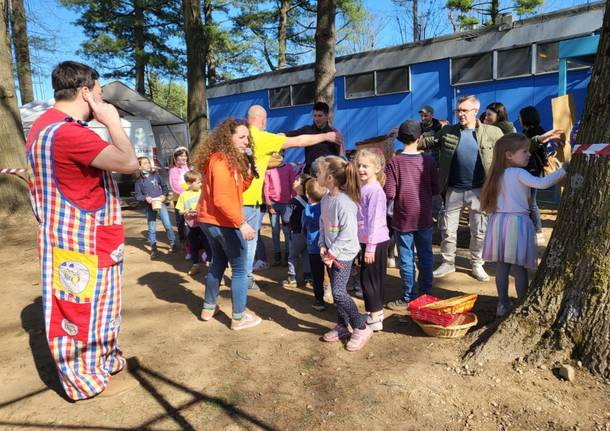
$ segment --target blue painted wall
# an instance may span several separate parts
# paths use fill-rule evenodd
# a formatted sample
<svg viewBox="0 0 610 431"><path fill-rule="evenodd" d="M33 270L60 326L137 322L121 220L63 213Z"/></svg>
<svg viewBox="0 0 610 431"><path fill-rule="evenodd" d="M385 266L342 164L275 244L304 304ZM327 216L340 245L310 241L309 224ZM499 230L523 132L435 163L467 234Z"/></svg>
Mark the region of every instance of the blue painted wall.
<svg viewBox="0 0 610 431"><path fill-rule="evenodd" d="M435 110L435 118L455 121L454 111L457 98L462 95L473 94L481 99L482 110L490 103L497 101L504 103L508 109L509 117L520 132L521 126L518 122L518 113L521 108L530 105L535 106L541 114L543 127L548 130L552 127L551 98L557 96L558 74L554 73L452 87L450 83L449 59L411 65L411 92L352 99L345 99L344 77L338 77L335 81L335 127L343 133L347 149L353 149L357 141L384 134L407 119L418 119L420 106L431 105ZM249 106L259 104L268 108L268 91L264 90L208 99L210 125L215 128L220 122L229 117L245 118ZM311 105L300 106L268 110L268 130L274 132L290 131L311 123ZM590 73L589 69L568 72L568 92L574 95L578 118L583 110ZM286 161L300 161L303 157L303 149L290 149L286 155Z"/></svg>

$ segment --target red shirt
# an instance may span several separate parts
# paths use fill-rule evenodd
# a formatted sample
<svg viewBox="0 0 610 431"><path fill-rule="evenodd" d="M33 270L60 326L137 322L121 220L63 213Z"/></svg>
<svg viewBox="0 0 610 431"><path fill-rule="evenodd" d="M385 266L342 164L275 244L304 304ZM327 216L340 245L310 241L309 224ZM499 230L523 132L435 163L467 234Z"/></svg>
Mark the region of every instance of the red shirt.
<svg viewBox="0 0 610 431"><path fill-rule="evenodd" d="M102 207L105 202L105 192L103 186L103 171L89 165L100 152L108 146L107 142L89 128L79 125L76 121L64 125L58 130L53 147L53 157L58 187L62 194L81 209L92 210ZM28 135L27 144L28 153L34 139L43 128L53 123L64 121L68 115L54 108L50 108L34 123Z"/></svg>

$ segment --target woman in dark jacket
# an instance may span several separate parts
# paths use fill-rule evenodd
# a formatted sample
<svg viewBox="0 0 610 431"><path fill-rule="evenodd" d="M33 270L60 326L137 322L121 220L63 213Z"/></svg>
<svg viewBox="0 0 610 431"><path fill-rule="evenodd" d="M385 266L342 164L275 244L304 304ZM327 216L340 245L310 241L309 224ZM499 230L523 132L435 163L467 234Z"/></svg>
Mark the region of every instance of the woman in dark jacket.
<svg viewBox="0 0 610 431"><path fill-rule="evenodd" d="M493 125L501 129L504 134L512 133L517 132L512 122L509 120L507 111L505 107L502 103L498 102L490 103L486 108L485 115L483 119L484 124Z"/></svg>
<svg viewBox="0 0 610 431"><path fill-rule="evenodd" d="M523 133L529 138L535 136L544 134L545 130L540 125L540 115L534 106L528 106L520 110L519 115L519 120L523 128ZM542 176L544 167L547 163L547 159L544 145L541 145L532 153L528 165L525 169L535 176ZM538 244L544 242L544 237L542 233L542 225L540 211L536 201L536 189L532 188L532 194L530 210L530 216L535 226Z"/></svg>

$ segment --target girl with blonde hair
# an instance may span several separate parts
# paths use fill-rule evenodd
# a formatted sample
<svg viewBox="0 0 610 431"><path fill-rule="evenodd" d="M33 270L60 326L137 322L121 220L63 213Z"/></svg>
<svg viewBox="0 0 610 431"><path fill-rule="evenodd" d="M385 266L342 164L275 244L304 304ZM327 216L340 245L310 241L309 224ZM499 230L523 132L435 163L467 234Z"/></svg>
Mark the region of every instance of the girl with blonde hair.
<svg viewBox="0 0 610 431"><path fill-rule="evenodd" d="M383 186L385 182L385 158L381 152L368 149L363 149L358 151L355 157L360 183L360 200L357 214L358 228L358 237L361 249L360 258L360 278L366 310L368 314L367 323L375 332L383 329L383 305L384 301L383 284L387 268L387 254L389 235L387 224L387 201Z"/></svg>

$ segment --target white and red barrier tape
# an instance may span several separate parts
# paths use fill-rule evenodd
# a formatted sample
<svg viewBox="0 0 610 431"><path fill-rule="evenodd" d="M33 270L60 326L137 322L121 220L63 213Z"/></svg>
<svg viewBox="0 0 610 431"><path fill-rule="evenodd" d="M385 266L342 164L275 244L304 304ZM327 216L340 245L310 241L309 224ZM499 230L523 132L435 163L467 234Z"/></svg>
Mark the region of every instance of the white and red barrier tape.
<svg viewBox="0 0 610 431"><path fill-rule="evenodd" d="M23 168L0 168L0 173L6 173L11 174L22 173L27 171L27 169Z"/></svg>
<svg viewBox="0 0 610 431"><path fill-rule="evenodd" d="M588 154L603 155L610 156L610 144L585 144L581 145L575 145L573 148L573 154Z"/></svg>

